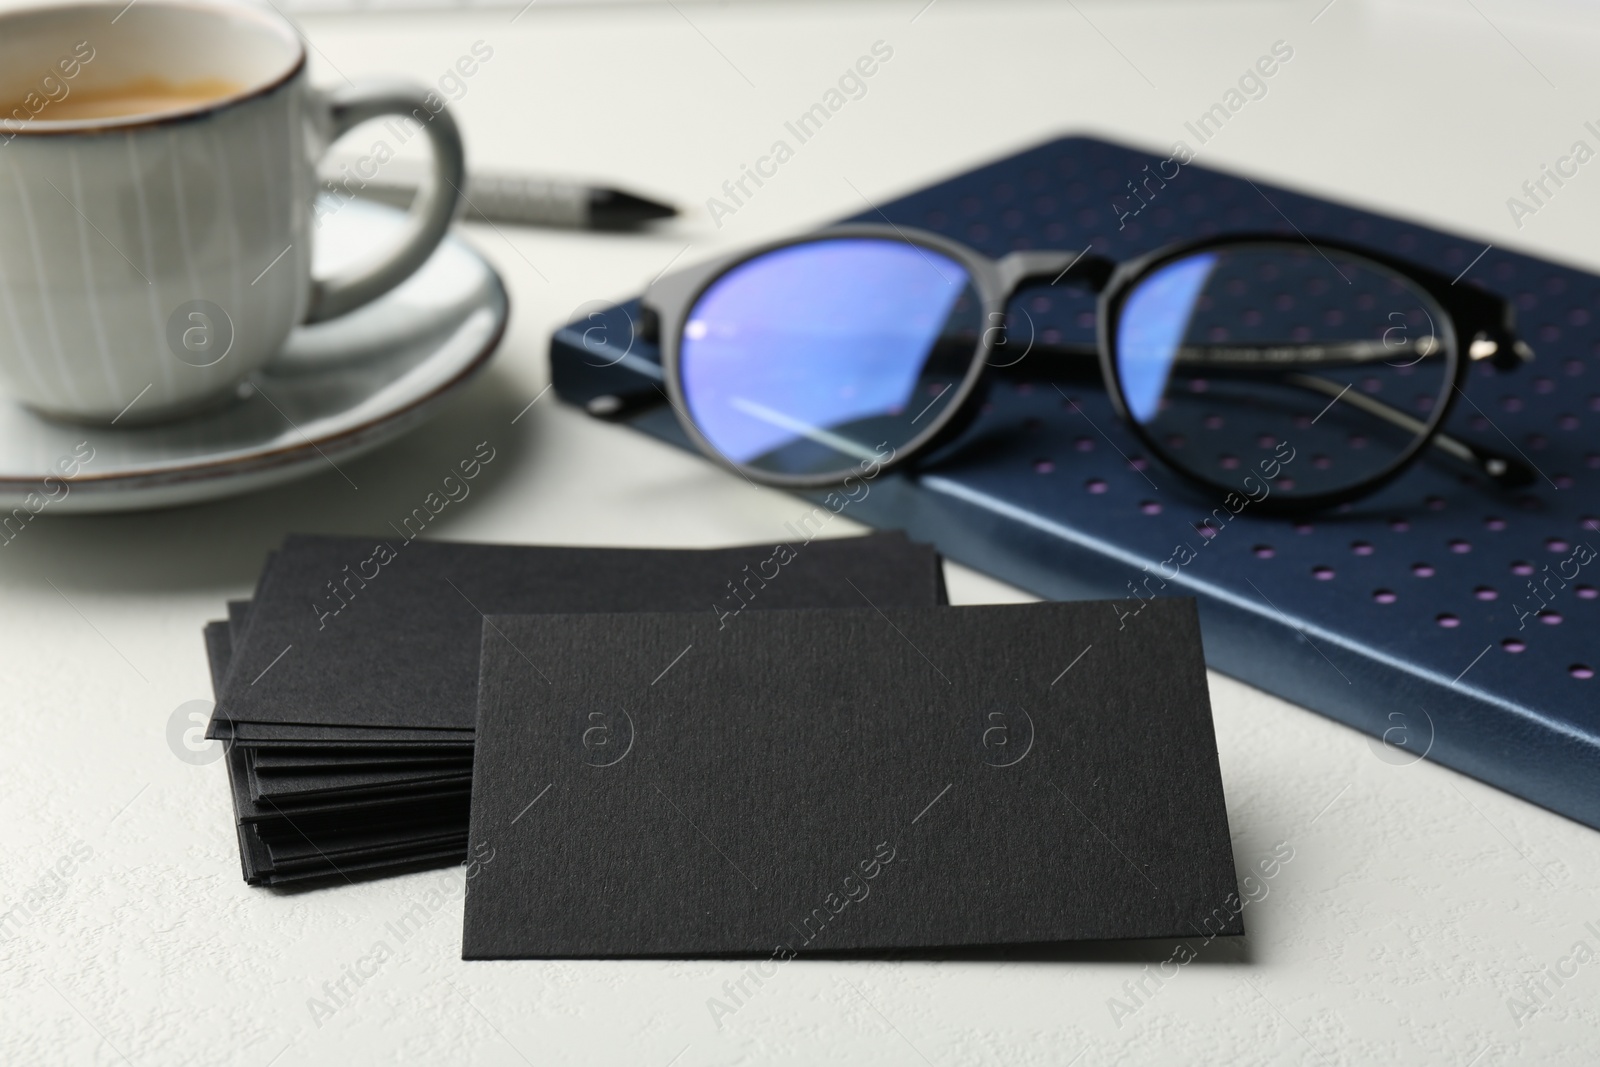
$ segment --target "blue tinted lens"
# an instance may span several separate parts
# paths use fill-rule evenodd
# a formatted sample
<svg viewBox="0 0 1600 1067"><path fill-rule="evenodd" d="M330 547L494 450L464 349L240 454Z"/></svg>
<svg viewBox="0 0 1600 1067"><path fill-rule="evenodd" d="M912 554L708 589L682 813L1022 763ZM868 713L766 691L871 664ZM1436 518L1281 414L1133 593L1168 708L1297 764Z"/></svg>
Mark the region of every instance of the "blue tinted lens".
<svg viewBox="0 0 1600 1067"><path fill-rule="evenodd" d="M733 462L779 474L845 473L885 459L938 421L973 364L981 325L982 305L964 266L943 254L901 241L872 238L836 238L790 246L752 259L722 276L704 292L689 313L679 345L680 379L691 418L712 446Z"/></svg>
<svg viewBox="0 0 1600 1067"><path fill-rule="evenodd" d="M1446 313L1423 288L1387 266L1335 249L1319 249L1302 240L1219 246L1164 263L1133 285L1114 325L1116 375L1130 415L1167 463L1254 500L1335 494L1360 487L1401 463L1418 445L1428 420L1449 400L1455 365Z"/></svg>
<svg viewBox="0 0 1600 1067"><path fill-rule="evenodd" d="M1117 325L1118 366L1126 401L1134 420L1147 424L1156 414L1197 301L1216 263L1216 254L1201 254L1171 263L1150 274L1128 297Z"/></svg>

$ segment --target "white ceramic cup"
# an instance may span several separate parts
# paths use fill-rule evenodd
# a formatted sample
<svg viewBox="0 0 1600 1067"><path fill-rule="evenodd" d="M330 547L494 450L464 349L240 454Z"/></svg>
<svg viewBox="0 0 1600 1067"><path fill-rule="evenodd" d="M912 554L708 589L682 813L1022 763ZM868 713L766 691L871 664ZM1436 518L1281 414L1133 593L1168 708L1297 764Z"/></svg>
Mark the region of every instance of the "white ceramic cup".
<svg viewBox="0 0 1600 1067"><path fill-rule="evenodd" d="M0 389L47 415L120 426L178 416L225 397L276 353L293 327L342 315L390 290L421 266L447 231L463 181L463 152L457 128L437 94L403 83L366 84L319 92L307 83L305 49L295 28L269 11L184 0L116 0L0 13L0 187ZM428 133L433 151L433 182L418 195L404 239L335 277L311 275L316 161L334 139L361 122L387 113ZM103 119L52 120L51 108L153 76L181 86L215 78L239 86L238 91L174 110Z"/></svg>

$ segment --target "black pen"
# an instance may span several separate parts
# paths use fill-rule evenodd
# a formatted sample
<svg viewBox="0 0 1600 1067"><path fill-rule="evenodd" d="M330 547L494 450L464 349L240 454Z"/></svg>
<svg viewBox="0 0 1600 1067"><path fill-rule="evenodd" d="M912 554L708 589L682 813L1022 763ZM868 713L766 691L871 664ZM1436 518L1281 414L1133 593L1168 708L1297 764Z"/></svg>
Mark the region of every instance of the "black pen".
<svg viewBox="0 0 1600 1067"><path fill-rule="evenodd" d="M625 230L637 228L648 222L677 215L675 208L629 192L572 182L482 172L469 175L458 214L465 220L516 225L603 230ZM324 174L324 189L403 207L410 206L419 183L395 180L334 179Z"/></svg>

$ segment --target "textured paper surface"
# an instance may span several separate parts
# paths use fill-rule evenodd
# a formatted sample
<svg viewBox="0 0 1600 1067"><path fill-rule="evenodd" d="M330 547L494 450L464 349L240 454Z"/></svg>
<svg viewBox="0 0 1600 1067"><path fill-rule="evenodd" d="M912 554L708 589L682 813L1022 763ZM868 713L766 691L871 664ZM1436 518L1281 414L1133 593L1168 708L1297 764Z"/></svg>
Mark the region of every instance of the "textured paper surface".
<svg viewBox="0 0 1600 1067"><path fill-rule="evenodd" d="M475 720L479 636L484 612L700 611L713 620L719 611L741 620L754 612L739 607L861 607L866 597L881 605L938 603L942 585L937 554L897 533L810 543L785 563L775 563L776 545L707 550L622 549L484 545L436 542L292 536L275 555L250 608L213 718L216 723L306 723L324 727L472 729Z"/></svg>
<svg viewBox="0 0 1600 1067"><path fill-rule="evenodd" d="M951 608L750 613L722 630L705 614L491 618L486 624L470 841L493 854L467 888L465 958L736 954L950 947L1243 932L1230 900L1237 889L1193 601L1156 600L1125 630L1105 601Z"/></svg>
<svg viewBox="0 0 1600 1067"><path fill-rule="evenodd" d="M234 680L236 690L253 693L284 667L290 680L271 700L307 722L233 721L214 715L211 733L236 745L227 762L240 828L245 879L278 885L368 870L441 854L441 835L464 853L473 722L441 727L418 699L419 683L408 700L392 687L405 726L326 722L325 707L358 697L374 676L432 683L430 663L456 674L475 710L479 602L527 611L681 607L718 583L740 582L740 593L724 591L721 615L734 620L748 607L838 603L846 597L871 596L888 603L931 604L944 601L938 556L896 533L816 544L803 565L774 564L774 547L758 546L716 550L577 549L422 542L405 546L410 568L384 569L370 581L355 582L333 566L339 558L370 550L368 540L345 538L290 538L283 549L270 555L252 601L229 601L227 623L207 626L207 643L217 690L227 690L234 649L266 648L272 659ZM348 603L329 596L297 605L296 595L331 573L342 580ZM357 628L345 643L321 643L339 624ZM297 610L310 606L317 630L308 633ZM424 634L434 647L427 655L407 635ZM272 652L285 631L295 640ZM783 580L761 580L777 568ZM274 603L283 626L274 630Z"/></svg>

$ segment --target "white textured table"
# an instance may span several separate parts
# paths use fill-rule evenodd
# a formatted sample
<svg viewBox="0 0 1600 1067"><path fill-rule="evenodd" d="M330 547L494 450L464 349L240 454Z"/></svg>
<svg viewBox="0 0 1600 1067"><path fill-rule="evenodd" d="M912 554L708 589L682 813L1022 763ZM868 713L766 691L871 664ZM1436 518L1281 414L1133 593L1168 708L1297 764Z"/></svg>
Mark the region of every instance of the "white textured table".
<svg viewBox="0 0 1600 1067"><path fill-rule="evenodd" d="M307 17L322 80L398 71L433 82L479 39L494 50L455 104L476 162L604 176L695 208L678 227L647 237L469 230L506 275L514 298L513 326L495 366L441 419L386 450L330 474L249 498L178 511L106 518L43 518L0 552L0 910L28 909L0 932L0 1063L441 1063L698 1065L744 1063L1307 1063L1576 1064L1600 1061L1600 835L1434 765L1393 766L1356 733L1215 674L1211 683L1235 854L1242 874L1282 843L1294 853L1244 913L1250 937L1176 969L1169 942L1096 949L1055 961L976 963L793 962L718 1027L706 1004L745 968L730 962L461 963L458 870L289 896L242 885L222 764L191 765L168 748L171 711L209 692L199 626L249 589L264 552L287 531L367 532L410 510L478 440L492 440L501 458L430 534L477 540L702 546L771 539L802 507L784 494L758 491L704 462L543 400L511 421L545 387L547 334L587 301L624 296L671 263L811 224L1062 132L1087 129L1163 149L1277 39L1291 43L1295 57L1206 150L1207 161L1578 262L1599 266L1600 174L1583 171L1518 229L1504 202L1596 120L1598 14L1572 2L1332 3L1045 4L900 3L541 7L430 14ZM858 99L717 229L702 205L878 40L895 52ZM308 1006L382 939L394 953L326 1018ZM399 942L386 926L442 885L449 897L418 934ZM1018 599L1016 592L952 567L951 592L959 602Z"/></svg>

